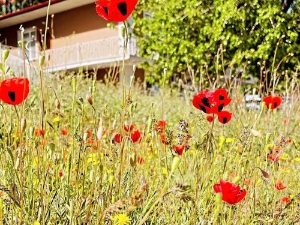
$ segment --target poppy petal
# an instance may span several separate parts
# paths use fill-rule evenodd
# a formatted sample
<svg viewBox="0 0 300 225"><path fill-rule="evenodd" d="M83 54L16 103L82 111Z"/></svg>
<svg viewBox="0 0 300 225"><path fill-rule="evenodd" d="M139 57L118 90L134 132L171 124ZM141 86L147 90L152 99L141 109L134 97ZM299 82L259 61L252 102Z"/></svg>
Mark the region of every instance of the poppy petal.
<svg viewBox="0 0 300 225"><path fill-rule="evenodd" d="M232 113L227 111L222 111L218 113L218 119L222 124L226 124L227 123L231 120L232 116Z"/></svg>
<svg viewBox="0 0 300 225"><path fill-rule="evenodd" d="M263 103L264 102L266 107L270 109L274 109L278 108L281 104L282 102L282 98L279 96L267 96L263 99Z"/></svg>
<svg viewBox="0 0 300 225"><path fill-rule="evenodd" d="M134 9L137 4L138 0L100 0L95 3L96 5L96 11L99 16L104 19L109 21L116 22L122 22L124 21L130 16Z"/></svg>
<svg viewBox="0 0 300 225"><path fill-rule="evenodd" d="M17 105L22 103L27 97L29 93L29 80L26 78L10 78L1 82L0 89L0 98L4 103L12 105Z"/></svg>
<svg viewBox="0 0 300 225"><path fill-rule="evenodd" d="M222 192L222 188L220 184L215 184L213 187L214 191L217 193L221 193Z"/></svg>

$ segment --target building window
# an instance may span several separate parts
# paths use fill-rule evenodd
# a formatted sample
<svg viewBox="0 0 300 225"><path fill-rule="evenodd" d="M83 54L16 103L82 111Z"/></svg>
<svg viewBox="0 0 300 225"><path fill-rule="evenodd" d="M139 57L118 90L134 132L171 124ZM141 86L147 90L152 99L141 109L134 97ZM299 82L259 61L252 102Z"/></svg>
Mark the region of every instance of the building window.
<svg viewBox="0 0 300 225"><path fill-rule="evenodd" d="M25 53L29 61L36 60L38 59L39 51L38 52L37 37L37 32L35 28L27 28L29 29L25 29L23 33L24 41ZM22 40L21 31L18 31L18 42ZM20 47L19 54L21 57L22 55L22 50Z"/></svg>

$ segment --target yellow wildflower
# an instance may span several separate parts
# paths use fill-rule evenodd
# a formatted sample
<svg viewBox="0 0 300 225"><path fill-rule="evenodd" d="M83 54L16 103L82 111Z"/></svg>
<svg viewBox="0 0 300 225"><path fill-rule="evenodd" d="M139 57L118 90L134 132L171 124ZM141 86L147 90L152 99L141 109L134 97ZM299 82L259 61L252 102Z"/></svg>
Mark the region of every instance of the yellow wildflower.
<svg viewBox="0 0 300 225"><path fill-rule="evenodd" d="M125 214L116 214L112 219L112 220L114 223L114 225L129 225L131 221L131 219Z"/></svg>

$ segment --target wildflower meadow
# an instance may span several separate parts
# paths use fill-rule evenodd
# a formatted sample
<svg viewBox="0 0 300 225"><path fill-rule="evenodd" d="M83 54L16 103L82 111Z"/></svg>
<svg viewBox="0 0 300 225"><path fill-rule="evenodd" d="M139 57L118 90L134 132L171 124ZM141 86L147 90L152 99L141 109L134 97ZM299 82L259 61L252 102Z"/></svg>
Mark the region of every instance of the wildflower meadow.
<svg viewBox="0 0 300 225"><path fill-rule="evenodd" d="M39 58L39 68L36 72L39 81L32 83L28 77L12 73L5 64L10 52L6 49L2 55L0 94L1 105L0 142L0 224L52 224L165 225L187 225L266 224L283 225L300 224L299 206L300 202L300 153L299 149L300 141L299 92L300 84L296 71L292 77L284 77L285 91L280 91L274 86L268 87L268 92L260 92L256 86L249 91L262 95L262 102L253 102L258 108L248 107L245 101L245 86L230 80L216 82L212 85L205 85L195 78L191 90L185 90L179 95L177 88L172 88L165 82L154 96L147 94L141 85L135 81L133 73L129 84L112 82L108 73L104 81L86 78L82 72L78 71L63 77L47 73L43 70L44 56ZM127 1L99 0L96 4L96 13L101 17L109 21L121 22L128 19L138 1ZM275 85L278 78L276 73L270 73Z"/></svg>

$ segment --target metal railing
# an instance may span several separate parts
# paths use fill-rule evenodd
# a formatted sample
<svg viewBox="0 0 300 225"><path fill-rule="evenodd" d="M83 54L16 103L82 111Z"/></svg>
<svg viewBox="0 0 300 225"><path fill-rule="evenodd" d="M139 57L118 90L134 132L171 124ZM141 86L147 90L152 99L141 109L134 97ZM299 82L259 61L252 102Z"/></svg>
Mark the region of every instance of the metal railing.
<svg viewBox="0 0 300 225"><path fill-rule="evenodd" d="M110 38L107 38L94 41L80 43L59 48L55 48L46 50L46 59L49 59L48 63L46 63L45 67L50 70L55 71L64 69L68 69L75 68L79 66L84 66L88 65L101 64L105 62L113 62L123 57L123 41L118 37L114 37ZM125 58L127 58L131 55L136 55L136 42L131 39L128 44Z"/></svg>
<svg viewBox="0 0 300 225"><path fill-rule="evenodd" d="M45 70L51 72L69 69L73 69L81 66L100 65L113 63L117 61L121 61L124 57L125 60L131 56L137 54L136 40L134 38L130 38L128 44L125 54L125 59L124 56L124 44L122 38L116 37L112 37L93 41L80 43L63 47L57 48L49 49L45 51L45 62L44 66ZM10 71L14 72L16 74L23 74L24 68L24 61L21 53L21 49L14 47L4 45L0 45L0 60L2 60L2 53L4 49L9 49L10 53L8 58L6 62L6 66L10 67ZM25 63L26 74L32 73L29 71L34 71L35 66L37 66L37 60L31 60L26 58ZM36 55L44 54L41 52ZM28 52L26 56L29 56Z"/></svg>

